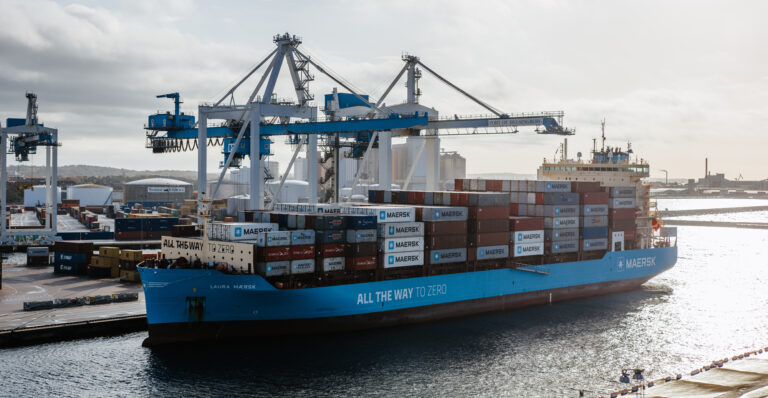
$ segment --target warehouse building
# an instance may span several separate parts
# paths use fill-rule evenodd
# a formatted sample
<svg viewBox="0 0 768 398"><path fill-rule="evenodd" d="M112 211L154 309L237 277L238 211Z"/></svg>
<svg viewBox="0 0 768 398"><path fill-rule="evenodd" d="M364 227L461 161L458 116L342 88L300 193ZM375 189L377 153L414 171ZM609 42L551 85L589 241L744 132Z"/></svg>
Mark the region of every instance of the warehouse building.
<svg viewBox="0 0 768 398"><path fill-rule="evenodd" d="M193 198L193 188L192 184L182 181L164 178L152 178L129 182L124 184L123 195L123 203L127 205L132 206L137 203L147 207L161 206L170 203L181 204L184 200Z"/></svg>

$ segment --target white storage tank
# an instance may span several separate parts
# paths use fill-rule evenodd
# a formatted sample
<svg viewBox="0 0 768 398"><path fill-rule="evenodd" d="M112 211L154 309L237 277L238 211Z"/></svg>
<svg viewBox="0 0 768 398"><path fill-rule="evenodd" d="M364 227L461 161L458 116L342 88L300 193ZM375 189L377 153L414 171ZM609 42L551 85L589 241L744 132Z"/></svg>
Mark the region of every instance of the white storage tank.
<svg viewBox="0 0 768 398"><path fill-rule="evenodd" d="M105 186L93 184L81 184L68 187L67 190L67 199L78 199L81 206L102 206L112 204L112 194L113 188Z"/></svg>
<svg viewBox="0 0 768 398"><path fill-rule="evenodd" d="M29 189L24 190L24 206L29 207L44 206L46 202L46 189L45 185L36 185ZM61 188L57 186L56 199L56 204L61 203Z"/></svg>
<svg viewBox="0 0 768 398"><path fill-rule="evenodd" d="M279 194L278 202L283 203L293 203L306 202L309 195L309 185L306 181L292 180L286 180ZM280 181L273 181L266 184L267 188L274 198L280 185Z"/></svg>

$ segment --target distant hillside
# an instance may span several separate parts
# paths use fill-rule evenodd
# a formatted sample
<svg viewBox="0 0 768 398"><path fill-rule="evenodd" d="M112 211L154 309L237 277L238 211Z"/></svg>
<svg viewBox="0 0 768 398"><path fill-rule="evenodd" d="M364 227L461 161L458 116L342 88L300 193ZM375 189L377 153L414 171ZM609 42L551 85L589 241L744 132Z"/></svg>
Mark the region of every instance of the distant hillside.
<svg viewBox="0 0 768 398"><path fill-rule="evenodd" d="M196 181L197 177L197 172L192 170L134 170L101 166L85 165L66 165L58 167L58 175L60 178L65 177L119 177L130 178L150 176L159 176L179 179L191 181ZM8 168L9 177L17 173L26 177L32 177L43 176L44 166L17 166L15 165Z"/></svg>

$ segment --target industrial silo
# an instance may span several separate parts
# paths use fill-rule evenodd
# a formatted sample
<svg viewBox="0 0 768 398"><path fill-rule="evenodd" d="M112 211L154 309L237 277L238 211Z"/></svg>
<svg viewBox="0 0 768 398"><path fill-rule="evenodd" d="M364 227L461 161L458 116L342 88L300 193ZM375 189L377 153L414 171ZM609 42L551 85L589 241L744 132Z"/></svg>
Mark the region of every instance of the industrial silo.
<svg viewBox="0 0 768 398"><path fill-rule="evenodd" d="M24 207L31 207L44 206L46 203L46 192L47 190L45 185L36 185L29 189L24 189ZM61 188L57 186L56 195L56 204L61 203Z"/></svg>
<svg viewBox="0 0 768 398"><path fill-rule="evenodd" d="M180 204L186 199L191 199L193 195L193 188L192 184L182 181L164 178L150 178L129 182L124 184L123 199L123 203L130 206L137 203L147 207L161 206L170 203Z"/></svg>
<svg viewBox="0 0 768 398"><path fill-rule="evenodd" d="M67 190L67 199L75 199L79 200L81 206L103 206L112 204L112 196L113 188L105 186L93 184L81 184L68 187Z"/></svg>

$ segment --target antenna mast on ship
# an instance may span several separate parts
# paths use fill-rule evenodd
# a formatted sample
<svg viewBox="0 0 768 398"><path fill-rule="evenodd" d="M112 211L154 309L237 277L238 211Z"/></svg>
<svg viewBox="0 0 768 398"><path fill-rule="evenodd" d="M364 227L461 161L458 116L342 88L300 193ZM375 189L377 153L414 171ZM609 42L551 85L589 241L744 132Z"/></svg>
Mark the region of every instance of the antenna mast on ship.
<svg viewBox="0 0 768 398"><path fill-rule="evenodd" d="M606 141L605 134L605 122L606 124L605 117L601 122L602 141L602 147L601 151L605 152L605 139Z"/></svg>

